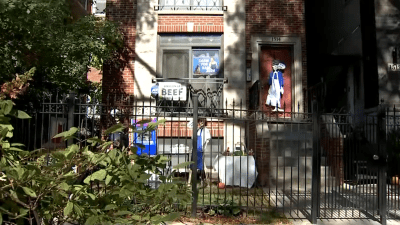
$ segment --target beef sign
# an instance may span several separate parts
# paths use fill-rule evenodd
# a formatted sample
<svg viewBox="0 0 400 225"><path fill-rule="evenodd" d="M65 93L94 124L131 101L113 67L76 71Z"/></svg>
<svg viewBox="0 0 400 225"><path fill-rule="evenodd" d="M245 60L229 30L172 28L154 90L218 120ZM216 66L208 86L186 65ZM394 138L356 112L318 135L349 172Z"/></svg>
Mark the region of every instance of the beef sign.
<svg viewBox="0 0 400 225"><path fill-rule="evenodd" d="M180 83L174 82L159 82L158 85L158 93L159 97L163 99L168 100L178 101L178 100L182 101L186 101L187 99L187 89L186 85Z"/></svg>

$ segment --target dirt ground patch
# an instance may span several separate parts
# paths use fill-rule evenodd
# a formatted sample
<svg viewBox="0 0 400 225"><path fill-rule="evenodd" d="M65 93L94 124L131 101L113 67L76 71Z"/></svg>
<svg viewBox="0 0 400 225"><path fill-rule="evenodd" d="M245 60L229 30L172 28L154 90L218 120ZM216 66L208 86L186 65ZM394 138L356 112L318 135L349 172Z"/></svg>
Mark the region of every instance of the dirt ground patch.
<svg viewBox="0 0 400 225"><path fill-rule="evenodd" d="M173 221L183 223L188 225L207 224L292 224L292 222L280 214L273 211L268 212L261 213L257 215L246 215L242 213L241 215L235 217L233 216L215 215L211 216L206 213L202 212L198 214L197 218L191 218L190 215L186 215L182 216L179 220Z"/></svg>

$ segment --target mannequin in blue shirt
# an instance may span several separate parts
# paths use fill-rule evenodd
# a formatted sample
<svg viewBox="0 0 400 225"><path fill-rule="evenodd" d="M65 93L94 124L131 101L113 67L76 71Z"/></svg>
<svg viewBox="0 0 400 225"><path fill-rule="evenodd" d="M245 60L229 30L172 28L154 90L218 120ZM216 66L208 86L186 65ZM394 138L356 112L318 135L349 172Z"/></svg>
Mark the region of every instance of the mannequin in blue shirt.
<svg viewBox="0 0 400 225"><path fill-rule="evenodd" d="M285 64L277 60L273 60L272 66L273 70L270 74L268 82L270 86L268 93L267 99L265 104L268 106L272 106L276 108L272 111L283 111L281 108L280 99L281 101L281 95L283 95L284 91L284 82L282 70L286 68Z"/></svg>

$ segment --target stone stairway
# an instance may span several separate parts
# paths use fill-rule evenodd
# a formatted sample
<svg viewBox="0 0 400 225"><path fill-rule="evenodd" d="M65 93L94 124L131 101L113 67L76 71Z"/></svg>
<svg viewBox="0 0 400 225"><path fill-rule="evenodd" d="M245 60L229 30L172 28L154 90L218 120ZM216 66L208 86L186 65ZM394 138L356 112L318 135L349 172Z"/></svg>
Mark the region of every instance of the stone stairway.
<svg viewBox="0 0 400 225"><path fill-rule="evenodd" d="M308 123L293 123L289 124L270 124L268 125L270 137L270 159L269 168L270 188L274 188L288 190L311 191L312 183L312 155L313 151L312 146L313 142L312 131L312 124ZM321 190L331 189L330 187L335 186L336 179L332 176L330 168L325 157L321 157L321 165L320 170L321 178Z"/></svg>

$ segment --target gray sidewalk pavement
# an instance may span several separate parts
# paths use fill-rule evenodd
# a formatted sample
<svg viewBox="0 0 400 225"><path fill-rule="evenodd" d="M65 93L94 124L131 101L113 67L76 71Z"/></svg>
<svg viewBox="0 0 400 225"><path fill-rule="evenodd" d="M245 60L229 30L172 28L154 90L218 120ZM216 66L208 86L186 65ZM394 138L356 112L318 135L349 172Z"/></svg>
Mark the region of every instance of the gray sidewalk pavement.
<svg viewBox="0 0 400 225"><path fill-rule="evenodd" d="M372 220L364 219L324 219L322 220L318 220L317 224L320 225L380 225L380 223L376 221ZM295 225L311 225L310 220L296 219L295 220L291 220L292 224ZM167 225L197 225L193 223L170 222L168 222ZM388 220L386 225L400 225L400 220ZM210 223L203 223L203 225L213 225Z"/></svg>

